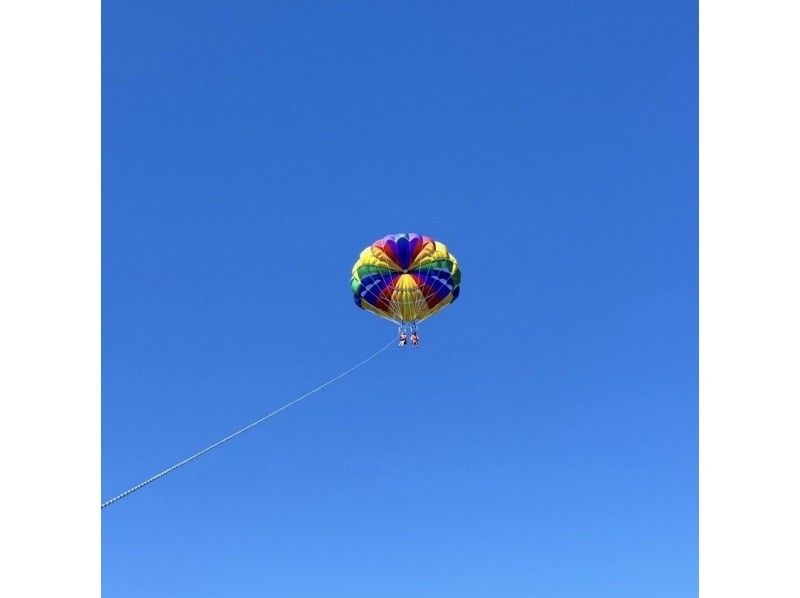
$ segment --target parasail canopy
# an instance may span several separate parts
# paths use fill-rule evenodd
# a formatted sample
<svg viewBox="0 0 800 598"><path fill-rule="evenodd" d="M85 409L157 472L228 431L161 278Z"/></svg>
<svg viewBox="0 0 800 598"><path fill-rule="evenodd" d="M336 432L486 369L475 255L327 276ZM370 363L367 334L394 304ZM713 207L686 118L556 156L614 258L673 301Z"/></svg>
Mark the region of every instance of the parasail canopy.
<svg viewBox="0 0 800 598"><path fill-rule="evenodd" d="M457 299L460 289L461 272L457 261L444 244L429 237L413 233L401 233L387 236L376 241L362 251L352 270L351 287L356 305L377 315L400 324L421 322Z"/></svg>

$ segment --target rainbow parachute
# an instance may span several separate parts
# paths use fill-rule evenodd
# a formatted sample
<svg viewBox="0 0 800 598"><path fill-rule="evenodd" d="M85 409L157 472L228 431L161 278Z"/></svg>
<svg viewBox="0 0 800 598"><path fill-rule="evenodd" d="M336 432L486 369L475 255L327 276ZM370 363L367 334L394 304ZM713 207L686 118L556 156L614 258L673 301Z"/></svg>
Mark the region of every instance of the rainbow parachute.
<svg viewBox="0 0 800 598"><path fill-rule="evenodd" d="M444 244L431 238L413 233L386 236L363 250L352 270L351 287L356 305L377 315L400 324L421 322L454 301L459 296L461 272L457 261Z"/></svg>

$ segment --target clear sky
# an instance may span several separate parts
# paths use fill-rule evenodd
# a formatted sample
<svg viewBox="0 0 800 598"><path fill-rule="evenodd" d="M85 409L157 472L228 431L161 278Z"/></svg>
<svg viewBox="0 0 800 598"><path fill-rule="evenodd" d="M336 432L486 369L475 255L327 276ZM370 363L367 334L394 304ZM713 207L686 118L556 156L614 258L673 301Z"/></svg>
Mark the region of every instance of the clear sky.
<svg viewBox="0 0 800 598"><path fill-rule="evenodd" d="M205 457L103 511L103 589L107 597L560 597L683 597L697 594L697 7L695 2L166 2L105 0L103 12L103 497L107 498L303 393L359 361L393 338L394 326L354 307L350 292L350 269L362 247L391 232L420 232L446 242L464 270L460 299L422 327L422 350L389 350L361 370Z"/></svg>

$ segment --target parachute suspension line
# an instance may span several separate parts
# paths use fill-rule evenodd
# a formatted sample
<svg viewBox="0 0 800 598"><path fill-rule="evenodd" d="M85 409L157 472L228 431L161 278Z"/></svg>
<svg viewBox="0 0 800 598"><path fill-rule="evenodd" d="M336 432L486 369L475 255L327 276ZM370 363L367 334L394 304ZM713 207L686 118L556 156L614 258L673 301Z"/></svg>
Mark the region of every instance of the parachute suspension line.
<svg viewBox="0 0 800 598"><path fill-rule="evenodd" d="M402 311L399 309L397 307L392 299L393 295L397 291L396 287L392 289L392 292L388 300L388 305L392 311L391 313L396 317L399 322L404 322ZM384 288L389 285L384 277L383 273L381 273L382 280Z"/></svg>
<svg viewBox="0 0 800 598"><path fill-rule="evenodd" d="M419 323L426 319L441 309L442 305L438 304L432 308L428 306L428 300L439 292L443 286L441 282L431 285L431 289L428 293L416 297L412 300L406 301L404 297L395 300L395 293L402 293L402 290L394 289L386 302L386 309L387 313L390 317L382 316L393 322L401 328L406 328L410 330L412 323ZM412 310L413 314L420 316L412 320L405 320L403 310L404 306L409 306L413 306ZM381 270L378 274L382 283L381 287L385 289L391 283ZM378 294L373 291L371 291L377 300Z"/></svg>
<svg viewBox="0 0 800 598"><path fill-rule="evenodd" d="M102 509L120 500L150 484L225 443L276 415L282 411L303 400L342 378L364 365L392 346L397 341L394 337L392 341L365 359L350 368L288 403L245 426L216 442L180 461L116 496L100 504Z"/></svg>
<svg viewBox="0 0 800 598"><path fill-rule="evenodd" d="M388 300L388 305L391 314L397 318L394 322L399 324L403 322L403 317L401 312L397 309L395 307L394 303L390 297ZM390 281L384 275L383 271L379 271L379 275L381 279L381 286L382 290L386 288ZM395 291L393 288L392 295L393 295ZM377 300L377 293L376 298Z"/></svg>
<svg viewBox="0 0 800 598"><path fill-rule="evenodd" d="M427 294L417 299L415 305L416 313L423 314L423 317L415 321L418 323L430 316L434 310L428 307L428 300L436 294L440 289L434 286L431 291Z"/></svg>

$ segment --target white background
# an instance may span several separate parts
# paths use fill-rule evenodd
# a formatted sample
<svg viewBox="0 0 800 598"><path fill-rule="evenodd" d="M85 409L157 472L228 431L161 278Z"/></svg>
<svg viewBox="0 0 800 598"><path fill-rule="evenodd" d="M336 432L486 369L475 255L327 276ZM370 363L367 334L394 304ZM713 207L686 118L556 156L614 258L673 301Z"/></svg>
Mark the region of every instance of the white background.
<svg viewBox="0 0 800 598"><path fill-rule="evenodd" d="M700 108L700 433L700 588L702 597L800 597L800 409L800 220L797 207L800 200L800 14L794 2L736 2L718 0L701 3ZM100 592L100 10L99 2L4 2L0 12L0 349L0 594L7 596L97 596Z"/></svg>
<svg viewBox="0 0 800 598"><path fill-rule="evenodd" d="M800 597L800 370L800 220L797 213L800 200L800 13L795 2L701 2L700 23L700 581L701 597Z"/></svg>
<svg viewBox="0 0 800 598"><path fill-rule="evenodd" d="M0 3L0 595L8 597L98 596L100 591L100 155L100 2L10 2Z"/></svg>

